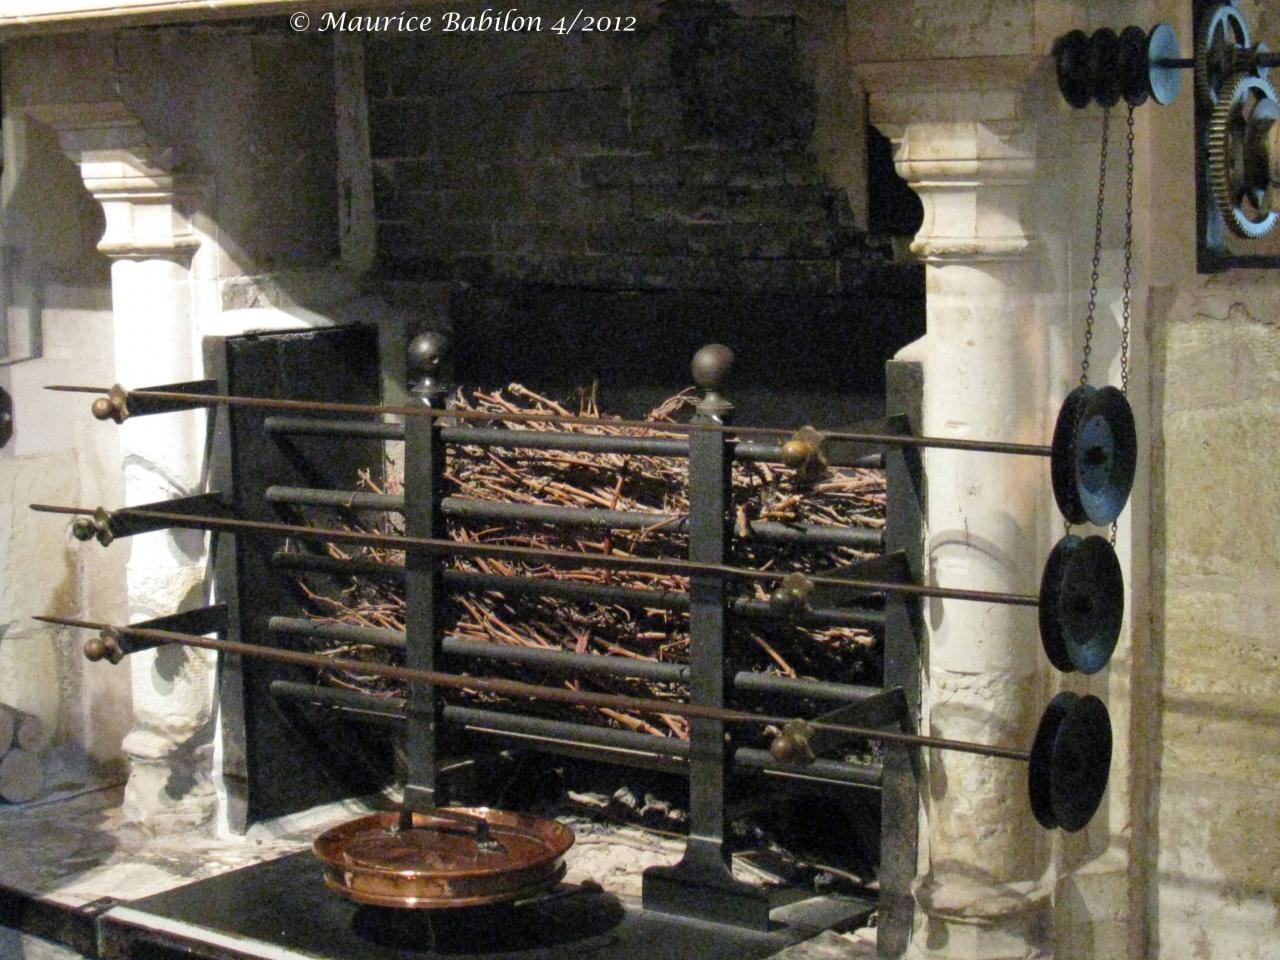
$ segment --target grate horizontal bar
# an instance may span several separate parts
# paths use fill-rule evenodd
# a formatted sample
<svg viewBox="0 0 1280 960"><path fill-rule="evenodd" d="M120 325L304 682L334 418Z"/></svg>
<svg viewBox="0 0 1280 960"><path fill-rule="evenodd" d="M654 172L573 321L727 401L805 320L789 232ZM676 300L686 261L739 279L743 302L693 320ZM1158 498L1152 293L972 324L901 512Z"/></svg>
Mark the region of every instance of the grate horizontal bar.
<svg viewBox="0 0 1280 960"><path fill-rule="evenodd" d="M522 522L610 530L659 530L679 535L688 534L689 521L686 515L513 503L446 497L440 506L445 517L467 520ZM868 552L880 551L884 545L881 529L810 524L788 524L772 521L750 521L750 537L738 539L773 545L800 545L818 548L844 548ZM280 505L403 512L405 499L401 496L361 491L346 491L276 485L268 488L264 495L267 502Z"/></svg>
<svg viewBox="0 0 1280 960"><path fill-rule="evenodd" d="M449 444L535 450L686 458L690 447L687 438L639 437L562 432L469 427L447 428L441 430L442 439ZM273 436L294 436L347 437L388 440L404 440L404 424L390 422L280 416L270 416L264 419L264 431ZM782 444L739 440L731 440L728 444L733 458L740 462L782 463ZM883 455L877 453L858 458L852 465L872 469L883 468Z"/></svg>
<svg viewBox="0 0 1280 960"><path fill-rule="evenodd" d="M685 592L641 589L532 576L511 576L445 569L443 576L445 584L455 590L472 592L495 591L510 595L554 597L572 601L611 604L641 609L688 610L688 596ZM298 570L344 576L400 578L405 574L403 565L285 551L273 554L272 563L277 569ZM808 626L854 627L874 631L883 631L885 619L884 610L868 607L806 607L792 613L793 621ZM787 613L765 600L739 596L729 599L729 611L738 618L760 620L787 619ZM878 603L872 596L850 597L850 602Z"/></svg>
<svg viewBox="0 0 1280 960"><path fill-rule="evenodd" d="M576 754L606 751L634 756L638 766L652 766L642 758L666 760L665 768L687 772L688 741L553 719L474 708L445 705L443 719L477 733L514 737L544 749L566 748ZM732 758L737 769L842 786L879 787L882 766L877 762L860 765L820 759L802 768L776 763L765 749L738 748ZM278 680L269 687L274 697L339 708L351 713L354 720L397 721L405 718L406 702L400 698L385 698L343 689Z"/></svg>
<svg viewBox="0 0 1280 960"><path fill-rule="evenodd" d="M446 636L442 642L442 650L449 655L487 659L529 666L567 675L588 673L627 677L667 683L688 683L688 666L611 655L581 654L566 651L510 646ZM746 692L850 703L859 703L881 694L880 688L743 671L734 674L734 688ZM277 634L312 637L395 648L404 648L405 634L398 630L342 624L323 623L307 619L277 616L270 619L268 629Z"/></svg>

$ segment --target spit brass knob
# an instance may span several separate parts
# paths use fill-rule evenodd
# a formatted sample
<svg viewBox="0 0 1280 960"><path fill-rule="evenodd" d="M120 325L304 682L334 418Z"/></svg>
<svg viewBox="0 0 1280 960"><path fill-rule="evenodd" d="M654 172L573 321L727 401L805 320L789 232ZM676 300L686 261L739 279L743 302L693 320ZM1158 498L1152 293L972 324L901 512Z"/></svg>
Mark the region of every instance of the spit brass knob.
<svg viewBox="0 0 1280 960"><path fill-rule="evenodd" d="M91 406L91 413L99 421L111 420L118 424L123 423L130 415L128 407L128 393L120 384L114 384L106 395L95 399Z"/></svg>
<svg viewBox="0 0 1280 960"><path fill-rule="evenodd" d="M811 763L816 758L811 744L816 731L804 720L796 719L787 722L780 733L774 737L770 745L770 753L776 761L789 763Z"/></svg>
<svg viewBox="0 0 1280 960"><path fill-rule="evenodd" d="M79 517L71 524L71 531L74 538L79 541L83 542L87 542L93 539L97 532L97 529L93 521L90 517Z"/></svg>
<svg viewBox="0 0 1280 960"><path fill-rule="evenodd" d="M799 479L808 482L816 480L825 472L827 465L822 449L824 435L811 426L805 426L798 430L782 447L781 455L784 465L797 471Z"/></svg>
<svg viewBox="0 0 1280 960"><path fill-rule="evenodd" d="M770 598L770 605L791 616L800 609L807 601L814 589L813 583L803 573L793 573L787 575L772 592Z"/></svg>
<svg viewBox="0 0 1280 960"><path fill-rule="evenodd" d="M99 636L90 638L85 642L83 650L86 659L92 662L98 662L104 659L108 660L113 664L118 664L126 654L119 644L117 632L108 629L101 632Z"/></svg>
<svg viewBox="0 0 1280 960"><path fill-rule="evenodd" d="M80 516L71 523L71 532L73 537L83 543L95 539L103 546L109 546L115 538L115 534L111 524L111 515L105 508L98 507L91 516Z"/></svg>

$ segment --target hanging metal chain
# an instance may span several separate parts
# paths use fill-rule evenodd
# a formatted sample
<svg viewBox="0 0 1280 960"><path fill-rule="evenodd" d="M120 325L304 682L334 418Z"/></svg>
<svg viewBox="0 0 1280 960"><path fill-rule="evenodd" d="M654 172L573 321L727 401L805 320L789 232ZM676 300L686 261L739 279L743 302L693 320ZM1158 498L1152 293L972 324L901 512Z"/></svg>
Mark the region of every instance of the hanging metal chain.
<svg viewBox="0 0 1280 960"><path fill-rule="evenodd" d="M1103 109L1098 193L1097 197L1091 279L1087 308L1084 343L1082 353L1080 385L1088 384L1091 351L1102 253L1102 241L1110 120L1111 108Z"/></svg>
<svg viewBox="0 0 1280 960"><path fill-rule="evenodd" d="M1132 306L1133 215L1134 165L1134 108L1129 106L1127 118L1126 153L1126 202L1124 220L1124 245L1123 249L1124 263L1120 360L1121 392L1127 395L1130 373L1130 341ZM1109 541L1114 548L1118 532L1118 522L1112 522Z"/></svg>
<svg viewBox="0 0 1280 960"><path fill-rule="evenodd" d="M1121 392L1127 394L1130 372L1130 344L1132 305L1133 237L1132 225L1133 217L1134 164L1134 108L1129 106L1126 120L1126 170L1123 256L1124 260L1120 357ZM1103 110L1093 252L1079 385L1088 385L1101 263L1110 121L1110 107ZM1109 539L1114 547L1118 531L1118 523L1112 523ZM1072 524L1067 520L1063 525L1069 534Z"/></svg>
<svg viewBox="0 0 1280 960"><path fill-rule="evenodd" d="M1111 107L1103 109L1097 198L1094 231L1094 239L1089 292L1087 307L1079 384L1084 387L1088 382L1101 263L1108 153ZM1072 527L1070 520L1064 520L1064 530L1069 535Z"/></svg>
<svg viewBox="0 0 1280 960"><path fill-rule="evenodd" d="M1127 394L1129 378L1129 355L1132 306L1133 214L1134 170L1134 108L1129 106L1127 121L1126 164L1126 202L1124 222L1124 265L1120 359L1121 391Z"/></svg>

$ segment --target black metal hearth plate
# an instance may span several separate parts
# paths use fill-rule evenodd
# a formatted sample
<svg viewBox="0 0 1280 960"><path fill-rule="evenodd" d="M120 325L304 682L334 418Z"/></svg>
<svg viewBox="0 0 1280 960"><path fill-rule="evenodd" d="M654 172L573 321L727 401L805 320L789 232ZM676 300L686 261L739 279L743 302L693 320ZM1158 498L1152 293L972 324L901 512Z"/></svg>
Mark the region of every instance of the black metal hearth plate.
<svg viewBox="0 0 1280 960"><path fill-rule="evenodd" d="M562 886L546 897L514 905L429 913L360 906L326 890L320 880L320 864L309 851L231 872L114 908L101 918L102 956L114 959L175 957L232 958L367 960L430 958L453 960L650 960L657 953L689 960L762 960L831 926L864 918L874 906L872 901L847 898L816 898L774 910L775 928L767 934L626 907L613 895L587 887Z"/></svg>

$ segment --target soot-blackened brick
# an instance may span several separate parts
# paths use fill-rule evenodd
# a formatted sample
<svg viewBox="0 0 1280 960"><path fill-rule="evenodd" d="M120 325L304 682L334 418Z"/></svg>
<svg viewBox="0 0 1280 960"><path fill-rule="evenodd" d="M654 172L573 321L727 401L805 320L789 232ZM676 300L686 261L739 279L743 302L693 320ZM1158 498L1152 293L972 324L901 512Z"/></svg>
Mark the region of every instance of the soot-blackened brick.
<svg viewBox="0 0 1280 960"><path fill-rule="evenodd" d="M832 411L851 411L882 390L882 360L919 334L923 324L922 272L885 259L854 224L846 196L826 179L813 149L815 89L810 66L798 49L796 22L787 16L741 16L715 0L671 0L656 6L636 0L637 33L611 36L370 37L365 45L381 281L392 291L420 281L449 281L463 381L497 386L514 378L552 391L601 379L619 403L641 405L687 383L687 359L702 343L720 339L738 350L743 411L772 391L805 398L851 396L827 405Z"/></svg>

